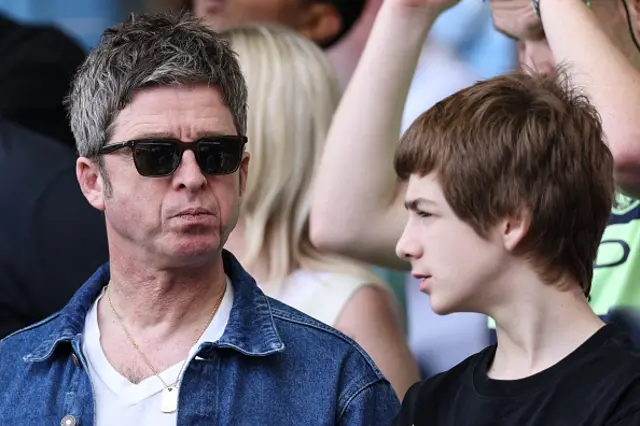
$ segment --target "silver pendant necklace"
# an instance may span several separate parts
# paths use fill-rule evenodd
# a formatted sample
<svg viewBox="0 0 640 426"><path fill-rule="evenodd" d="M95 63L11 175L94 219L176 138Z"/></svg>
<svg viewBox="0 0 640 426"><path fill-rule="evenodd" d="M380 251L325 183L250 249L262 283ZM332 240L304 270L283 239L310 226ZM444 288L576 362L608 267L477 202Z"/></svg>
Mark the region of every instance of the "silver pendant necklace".
<svg viewBox="0 0 640 426"><path fill-rule="evenodd" d="M149 360L141 350L125 326L123 320L114 308L110 295L110 283L106 291L108 300L112 311L118 320L122 328L132 345L136 350L153 373L162 383L164 387L161 398L161 412L170 414L177 411L179 398L179 384L183 370L188 363L189 357L185 359L179 372L175 382L170 386L165 382ZM226 286L225 289L221 294L216 303L209 319L196 340L192 346L195 346L202 337L209 326L218 310L226 291Z"/></svg>

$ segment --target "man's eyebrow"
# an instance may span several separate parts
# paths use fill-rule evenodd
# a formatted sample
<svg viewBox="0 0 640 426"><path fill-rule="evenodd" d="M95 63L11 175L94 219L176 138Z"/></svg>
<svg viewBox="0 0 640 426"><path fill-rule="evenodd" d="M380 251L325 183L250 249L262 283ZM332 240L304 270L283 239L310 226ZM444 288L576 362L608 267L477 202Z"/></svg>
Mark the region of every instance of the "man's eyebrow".
<svg viewBox="0 0 640 426"><path fill-rule="evenodd" d="M212 137L227 136L231 135L235 136L237 132L230 132L232 133L217 131L200 131L195 133L196 139L200 139L208 137Z"/></svg>
<svg viewBox="0 0 640 426"><path fill-rule="evenodd" d="M135 134L135 135L136 136L128 138L131 140L140 139L171 139L175 138L172 133L168 132L158 131L153 131L149 132L143 132Z"/></svg>
<svg viewBox="0 0 640 426"><path fill-rule="evenodd" d="M142 132L132 137L128 140L147 139L178 139L173 132L166 131L152 131L148 132ZM205 131L201 132L197 132L194 140L196 140L208 137L216 137L228 135L228 134L223 132L209 131Z"/></svg>

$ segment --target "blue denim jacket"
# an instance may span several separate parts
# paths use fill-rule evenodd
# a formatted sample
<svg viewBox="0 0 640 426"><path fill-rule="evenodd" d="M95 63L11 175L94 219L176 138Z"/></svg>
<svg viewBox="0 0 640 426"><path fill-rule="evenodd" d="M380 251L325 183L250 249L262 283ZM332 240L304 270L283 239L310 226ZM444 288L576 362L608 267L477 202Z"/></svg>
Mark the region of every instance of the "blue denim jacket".
<svg viewBox="0 0 640 426"><path fill-rule="evenodd" d="M278 425L390 425L400 406L395 393L372 361L357 344L335 330L263 294L250 276L230 253L224 252L223 257L225 271L233 283L235 296L227 327L219 341L202 343L197 356L185 369L179 400L178 425ZM0 419L7 425L60 425L62 421L80 426L95 424L95 403L85 357L81 351L85 316L109 279L109 264L99 269L79 290L64 309L43 321L13 334L0 342Z"/></svg>

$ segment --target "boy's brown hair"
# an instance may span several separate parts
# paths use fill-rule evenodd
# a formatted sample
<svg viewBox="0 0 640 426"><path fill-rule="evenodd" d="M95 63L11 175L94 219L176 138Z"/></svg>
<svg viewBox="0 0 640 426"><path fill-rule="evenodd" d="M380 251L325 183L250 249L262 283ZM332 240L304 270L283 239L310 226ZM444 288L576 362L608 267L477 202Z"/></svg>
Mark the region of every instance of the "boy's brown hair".
<svg viewBox="0 0 640 426"><path fill-rule="evenodd" d="M612 156L604 141L600 118L588 99L571 86L566 72L560 67L554 75L534 76L519 72L477 83L443 100L419 117L404 134L396 151L395 168L399 177L405 180L412 174L423 176L436 171L447 201L456 215L471 226L481 237L500 220L526 210L530 213L531 222L528 232L519 245L517 252L530 258L547 282L556 281L567 274L579 283L588 296L599 243L610 215L614 189Z"/></svg>

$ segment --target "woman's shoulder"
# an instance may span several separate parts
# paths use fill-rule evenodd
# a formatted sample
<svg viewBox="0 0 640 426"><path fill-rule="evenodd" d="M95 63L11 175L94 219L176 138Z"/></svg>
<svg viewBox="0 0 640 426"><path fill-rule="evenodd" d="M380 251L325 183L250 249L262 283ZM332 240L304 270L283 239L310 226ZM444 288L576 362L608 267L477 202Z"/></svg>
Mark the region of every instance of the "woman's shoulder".
<svg viewBox="0 0 640 426"><path fill-rule="evenodd" d="M285 299L297 299L296 307L306 313L330 325L334 324L345 305L360 289L374 287L386 291L384 284L358 276L344 273L311 269L298 269L289 275L286 286ZM294 297L293 292L300 296L304 293L304 298Z"/></svg>

